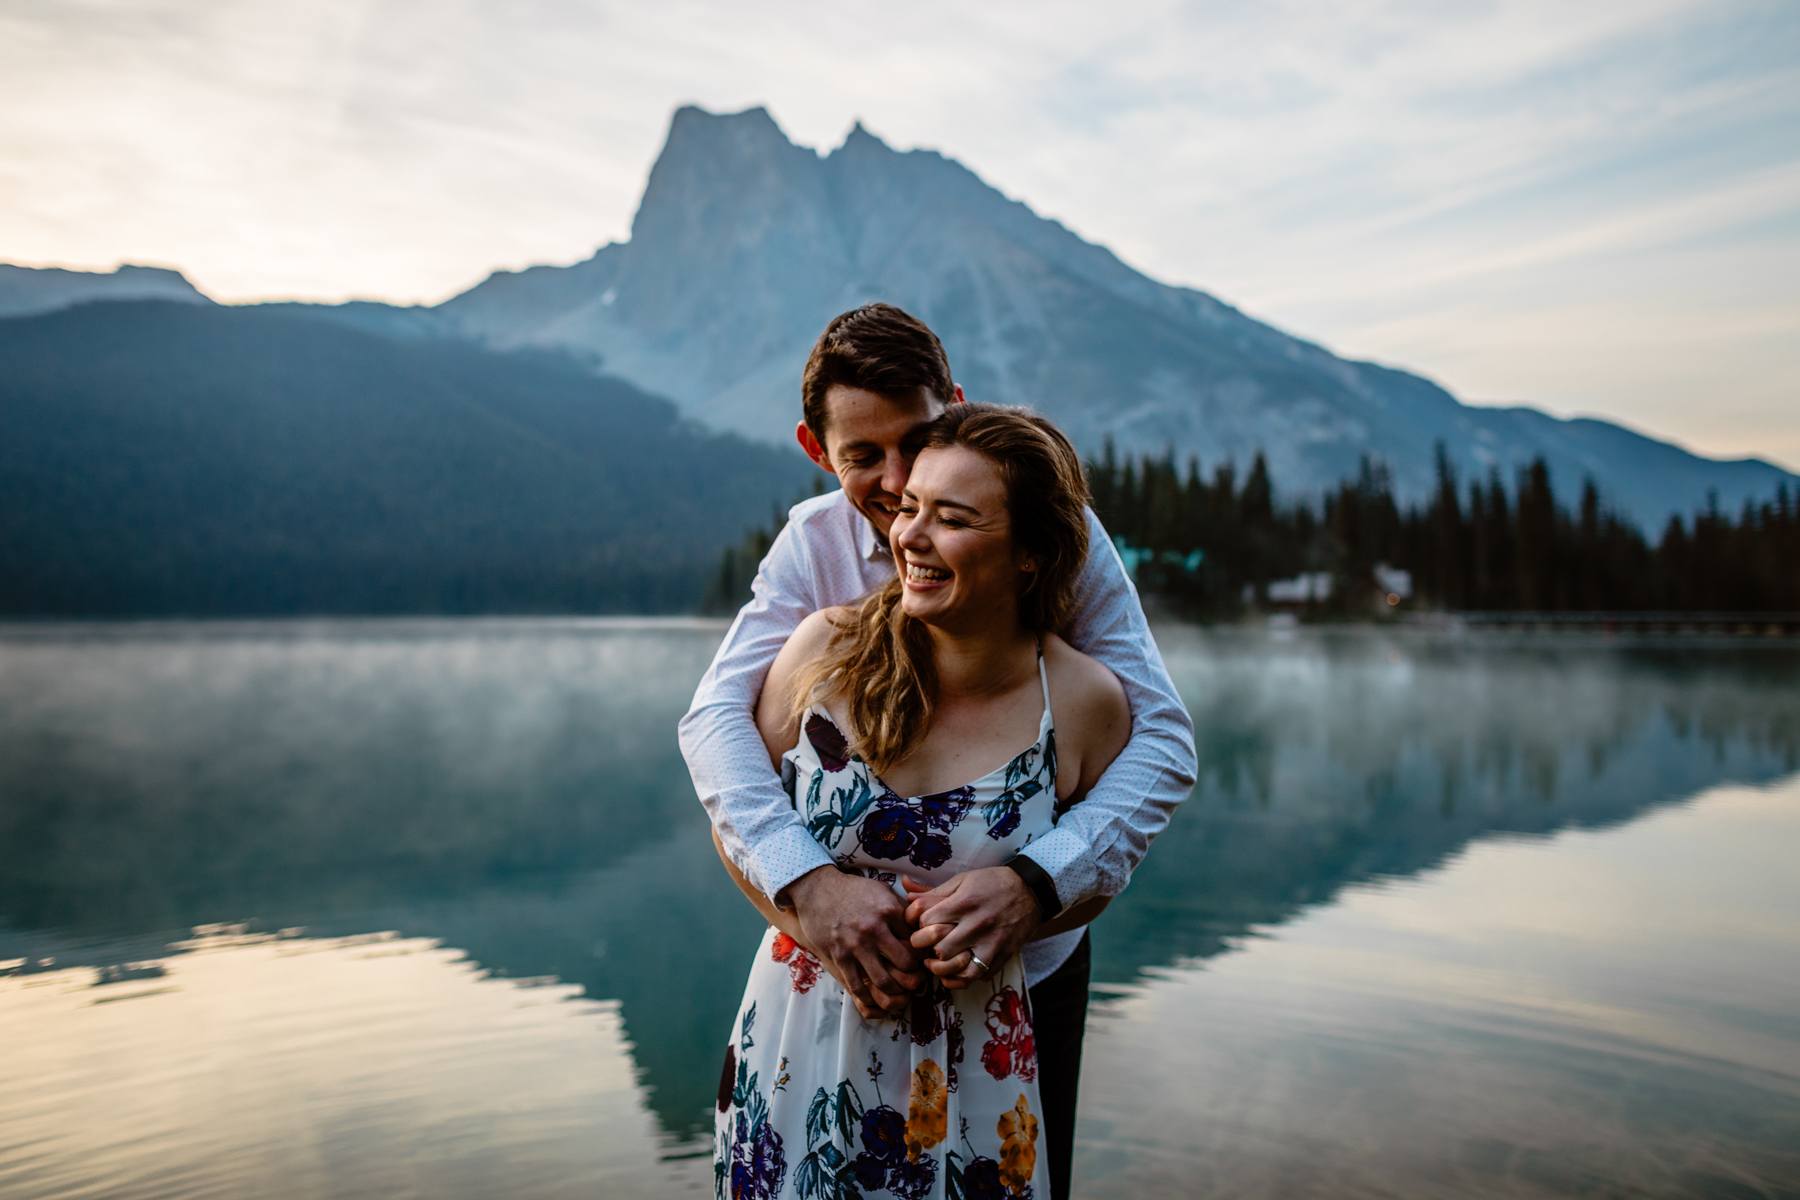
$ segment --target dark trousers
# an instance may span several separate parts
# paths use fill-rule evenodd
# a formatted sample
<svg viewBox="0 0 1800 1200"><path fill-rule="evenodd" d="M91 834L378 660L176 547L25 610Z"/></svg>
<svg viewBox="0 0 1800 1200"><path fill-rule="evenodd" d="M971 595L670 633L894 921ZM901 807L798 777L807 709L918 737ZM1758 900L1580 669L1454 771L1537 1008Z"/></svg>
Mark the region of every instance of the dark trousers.
<svg viewBox="0 0 1800 1200"><path fill-rule="evenodd" d="M1089 936L1086 931L1067 961L1040 983L1029 988L1039 1072L1039 1090L1052 1200L1066 1200L1069 1196L1081 1053L1088 1004L1091 961Z"/></svg>

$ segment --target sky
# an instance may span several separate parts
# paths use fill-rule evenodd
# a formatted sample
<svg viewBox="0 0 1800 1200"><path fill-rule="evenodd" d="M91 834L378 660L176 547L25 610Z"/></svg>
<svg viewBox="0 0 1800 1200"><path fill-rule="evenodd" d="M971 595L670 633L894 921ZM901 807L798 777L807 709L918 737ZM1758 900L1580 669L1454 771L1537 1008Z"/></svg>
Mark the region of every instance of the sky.
<svg viewBox="0 0 1800 1200"><path fill-rule="evenodd" d="M534 0L0 0L0 262L102 269L127 261L177 267L213 298L440 301L500 268L577 261L624 237L674 108L690 101L719 112L764 104L794 142L829 151L858 119L893 147L937 149L1156 279L1196 287L1345 356L1411 368L1469 401L1608 418L1718 457L1759 456L1800 470L1800 4L1792 0L1558 0L1160 3L908 4L752 5L660 0L655 5Z"/></svg>

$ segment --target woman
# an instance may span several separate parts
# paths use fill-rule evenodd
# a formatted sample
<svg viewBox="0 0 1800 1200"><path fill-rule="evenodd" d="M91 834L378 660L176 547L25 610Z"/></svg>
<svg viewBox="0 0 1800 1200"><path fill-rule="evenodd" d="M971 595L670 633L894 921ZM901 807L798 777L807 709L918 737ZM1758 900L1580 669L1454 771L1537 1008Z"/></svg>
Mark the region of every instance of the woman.
<svg viewBox="0 0 1800 1200"><path fill-rule="evenodd" d="M1003 863L1080 799L1127 742L1130 719L1122 688L1111 673L1055 636L1087 549L1086 490L1074 449L1048 421L1024 410L958 404L935 424L915 462L889 539L899 577L854 607L824 610L803 622L775 660L758 703L757 724L808 828L844 869L884 880L898 892L941 884L962 871ZM1041 1140L1030 1004L1021 954L990 965L966 949L946 960L928 958L929 979L899 1018L862 1013L797 936L799 926L733 870L734 877L770 923L754 962L721 1075L715 1143L716 1191L734 1197L1049 1196ZM1040 939L1079 928L1105 904L1076 905L1039 929ZM934 945L951 927L933 924L914 941Z"/></svg>

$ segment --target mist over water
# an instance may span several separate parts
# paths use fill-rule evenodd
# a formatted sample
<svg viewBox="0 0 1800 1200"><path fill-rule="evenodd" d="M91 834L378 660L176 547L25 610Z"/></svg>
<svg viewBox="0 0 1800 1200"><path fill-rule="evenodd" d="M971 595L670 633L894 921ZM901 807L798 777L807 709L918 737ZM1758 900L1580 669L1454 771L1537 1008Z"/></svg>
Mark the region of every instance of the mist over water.
<svg viewBox="0 0 1800 1200"><path fill-rule="evenodd" d="M717 1064L760 923L720 872L675 744L674 727L723 629L707 621L428 620L18 626L0 630L0 1030L17 1050L0 1110L0 1194L374 1194L706 1194ZM1085 1051L1077 1181L1101 1194L1376 1195L1780 1194L1800 1177L1800 889L1788 867L1800 828L1800 647L1787 644L1685 646L1327 631L1279 637L1167 625L1157 636L1196 721L1202 779L1123 895L1094 927L1096 1001Z"/></svg>

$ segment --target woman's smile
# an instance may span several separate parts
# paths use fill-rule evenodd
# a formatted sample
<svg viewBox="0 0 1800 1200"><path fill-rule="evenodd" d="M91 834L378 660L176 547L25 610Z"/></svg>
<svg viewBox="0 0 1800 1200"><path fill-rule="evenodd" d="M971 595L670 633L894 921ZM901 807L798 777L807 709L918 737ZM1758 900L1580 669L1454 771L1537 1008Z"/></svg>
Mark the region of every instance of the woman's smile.
<svg viewBox="0 0 1800 1200"><path fill-rule="evenodd" d="M929 590L946 585L954 573L946 569L908 560L906 567L906 585L911 590Z"/></svg>
<svg viewBox="0 0 1800 1200"><path fill-rule="evenodd" d="M902 609L913 616L933 623L983 621L1003 611L1019 594L1020 580L1007 511L1006 486L998 467L986 457L962 445L927 449L919 454L903 491L890 535L890 545L903 582Z"/></svg>

